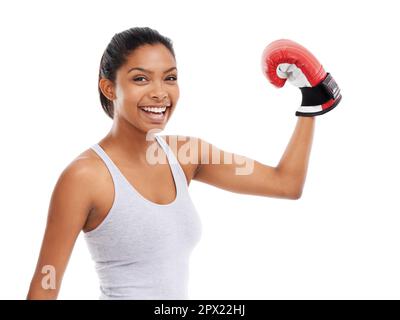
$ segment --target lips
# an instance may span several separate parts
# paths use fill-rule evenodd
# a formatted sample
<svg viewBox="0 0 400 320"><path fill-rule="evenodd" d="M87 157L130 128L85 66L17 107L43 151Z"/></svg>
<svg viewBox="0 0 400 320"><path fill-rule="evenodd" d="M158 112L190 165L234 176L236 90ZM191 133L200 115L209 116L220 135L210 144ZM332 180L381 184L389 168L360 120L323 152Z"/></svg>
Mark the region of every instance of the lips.
<svg viewBox="0 0 400 320"><path fill-rule="evenodd" d="M158 108L167 107L167 108L171 107L172 104L170 103L168 104L160 104L158 105L156 104L142 105L138 107L140 108L148 107L153 108Z"/></svg>
<svg viewBox="0 0 400 320"><path fill-rule="evenodd" d="M154 123L163 123L167 117L168 112L169 114L170 107L168 106L164 112L160 113L155 113L146 111L141 108L143 107L139 107L140 111L139 112L146 120L151 122ZM155 107L153 106L148 106L151 107Z"/></svg>

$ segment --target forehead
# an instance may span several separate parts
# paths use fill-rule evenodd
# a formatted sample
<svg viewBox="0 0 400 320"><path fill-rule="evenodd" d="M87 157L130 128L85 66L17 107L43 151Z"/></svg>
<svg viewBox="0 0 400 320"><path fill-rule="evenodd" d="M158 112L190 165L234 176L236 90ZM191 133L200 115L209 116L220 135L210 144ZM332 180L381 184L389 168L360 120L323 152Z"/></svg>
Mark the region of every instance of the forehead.
<svg viewBox="0 0 400 320"><path fill-rule="evenodd" d="M156 44L152 45L145 45L138 48L127 57L127 61L123 67L127 70L133 67L141 67L145 69L157 71L160 70L164 70L170 67L177 66L174 58L170 51L162 44Z"/></svg>

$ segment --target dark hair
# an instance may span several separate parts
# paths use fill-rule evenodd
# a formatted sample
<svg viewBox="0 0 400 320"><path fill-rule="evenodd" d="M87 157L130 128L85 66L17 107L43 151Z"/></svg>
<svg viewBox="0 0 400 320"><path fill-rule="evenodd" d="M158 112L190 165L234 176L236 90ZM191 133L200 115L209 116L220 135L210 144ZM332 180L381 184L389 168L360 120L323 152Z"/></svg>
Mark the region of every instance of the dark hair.
<svg viewBox="0 0 400 320"><path fill-rule="evenodd" d="M128 55L141 46L148 44L150 45L157 44L162 44L170 51L175 59L175 55L172 42L169 38L162 35L157 31L148 27L134 27L115 34L108 45L103 54L101 59L99 71L99 79L104 78L108 79L114 82L116 77L116 73L120 66L126 62ZM113 119L114 111L114 107L112 101L107 98L101 91L98 84L98 92L99 90L101 104L103 109L108 116Z"/></svg>

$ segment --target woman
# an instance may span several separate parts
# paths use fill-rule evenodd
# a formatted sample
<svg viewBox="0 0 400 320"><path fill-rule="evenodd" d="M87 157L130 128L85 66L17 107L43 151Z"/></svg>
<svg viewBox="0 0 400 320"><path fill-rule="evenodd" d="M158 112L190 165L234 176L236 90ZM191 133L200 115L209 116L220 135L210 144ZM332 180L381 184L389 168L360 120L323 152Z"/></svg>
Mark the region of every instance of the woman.
<svg viewBox="0 0 400 320"><path fill-rule="evenodd" d="M107 115L113 119L112 128L106 136L71 162L59 177L53 192L49 208L47 225L38 261L28 294L28 299L55 299L58 295L64 273L76 239L82 229L100 279L101 299L187 299L188 266L190 253L200 238L201 224L188 192L188 186L192 178L233 192L298 200L301 194L306 175L314 127L314 117L299 117L294 133L278 166L271 167L250 159L222 151L203 140L191 137L159 136L153 134L163 129L175 110L179 95L176 60L171 41L150 28L132 28L114 36L105 51L101 60L99 76L99 93L102 106ZM239 163L251 163L251 168L246 172L238 173ZM222 161L229 158L235 161Z"/></svg>

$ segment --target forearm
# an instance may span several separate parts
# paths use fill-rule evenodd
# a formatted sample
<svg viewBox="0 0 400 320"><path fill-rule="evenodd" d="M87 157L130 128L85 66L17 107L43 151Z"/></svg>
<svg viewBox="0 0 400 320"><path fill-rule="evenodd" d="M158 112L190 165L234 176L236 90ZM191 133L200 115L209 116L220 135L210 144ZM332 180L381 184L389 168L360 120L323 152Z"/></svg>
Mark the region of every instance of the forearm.
<svg viewBox="0 0 400 320"><path fill-rule="evenodd" d="M284 184L284 188L290 192L287 192L295 198L300 197L306 177L310 154L312 145L315 122L315 117L299 117L294 131L283 155L276 169L281 177Z"/></svg>
<svg viewBox="0 0 400 320"><path fill-rule="evenodd" d="M44 288L43 288L40 277L35 277L32 281L30 285L28 293L26 297L27 300L53 300L57 299L59 291L58 289Z"/></svg>

